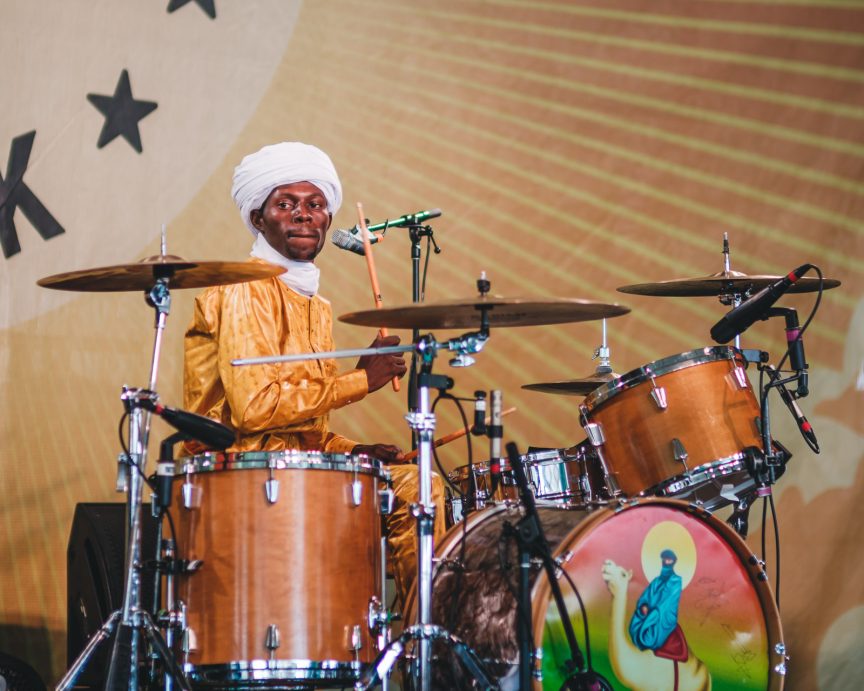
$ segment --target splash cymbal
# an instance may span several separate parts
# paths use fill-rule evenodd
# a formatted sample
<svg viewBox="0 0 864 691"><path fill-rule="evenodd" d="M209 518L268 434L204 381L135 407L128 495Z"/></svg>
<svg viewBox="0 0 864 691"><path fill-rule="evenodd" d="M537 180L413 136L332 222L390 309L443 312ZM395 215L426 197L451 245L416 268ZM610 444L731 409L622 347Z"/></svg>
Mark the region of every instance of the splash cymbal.
<svg viewBox="0 0 864 691"><path fill-rule="evenodd" d="M340 316L339 320L347 323L366 326L412 329L471 329L480 327L482 310L486 310L491 327L545 325L594 320L619 316L630 312L629 308L616 304L605 304L574 298L505 298L497 296L484 295L473 298L415 304L349 313Z"/></svg>
<svg viewBox="0 0 864 691"><path fill-rule="evenodd" d="M585 378L552 382L537 383L522 385L522 389L538 392L562 395L579 396L586 396L602 385L621 376L611 371L607 373L595 373Z"/></svg>
<svg viewBox="0 0 864 691"><path fill-rule="evenodd" d="M175 255L156 255L133 263L61 273L38 280L37 285L54 289L87 292L104 292L150 290L159 278L169 278L169 288L196 288L252 281L278 275L285 271L282 267L262 262L189 261Z"/></svg>
<svg viewBox="0 0 864 691"><path fill-rule="evenodd" d="M702 277L675 279L652 283L637 284L619 287L618 292L647 296L686 297L715 296L756 292L780 280L783 276L757 275L749 275L735 271L726 271ZM805 276L793 283L786 292L793 293L816 292L819 288L819 278ZM841 281L825 278L822 287L827 290L839 286Z"/></svg>

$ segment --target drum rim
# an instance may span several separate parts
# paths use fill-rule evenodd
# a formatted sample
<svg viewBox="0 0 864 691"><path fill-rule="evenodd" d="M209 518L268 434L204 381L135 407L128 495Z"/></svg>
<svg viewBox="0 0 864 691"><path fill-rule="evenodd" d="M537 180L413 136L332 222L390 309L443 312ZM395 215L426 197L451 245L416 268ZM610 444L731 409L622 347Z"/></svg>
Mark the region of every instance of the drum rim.
<svg viewBox="0 0 864 691"><path fill-rule="evenodd" d="M331 660L279 659L272 660L254 659L252 660L235 660L224 663L211 663L200 665L189 663L183 664L183 670L192 682L227 682L268 681L342 681L348 679L357 680L368 664L356 661Z"/></svg>
<svg viewBox="0 0 864 691"><path fill-rule="evenodd" d="M726 360L736 360L745 361L740 351L733 346L708 346L653 361L632 370L600 386L587 396L580 407L588 414L611 399L618 394L647 382L653 377L658 377L691 367Z"/></svg>
<svg viewBox="0 0 864 691"><path fill-rule="evenodd" d="M292 450L272 451L235 452L228 453L211 452L180 458L175 461L175 475L181 475L212 472L255 469L300 470L336 470L385 478L389 473L377 459L364 455L325 453L317 451Z"/></svg>
<svg viewBox="0 0 864 691"><path fill-rule="evenodd" d="M779 691L785 684L785 673L777 672L771 656L783 656L776 651L779 645L785 646L782 624L772 588L768 580L764 565L750 549L745 540L738 535L732 527L709 511L698 505L669 497L638 497L628 500L622 500L588 513L555 548L551 557L557 560L566 553L573 541L596 529L600 524L622 512L653 505L676 508L708 524L729 546L738 556L748 575L755 591L764 617L767 645L768 691ZM542 641L546 611L553 600L551 590L544 572L540 572L531 590L533 629L535 640ZM759 574L766 576L764 581ZM535 683L534 688L541 688ZM542 602L546 605L537 606Z"/></svg>

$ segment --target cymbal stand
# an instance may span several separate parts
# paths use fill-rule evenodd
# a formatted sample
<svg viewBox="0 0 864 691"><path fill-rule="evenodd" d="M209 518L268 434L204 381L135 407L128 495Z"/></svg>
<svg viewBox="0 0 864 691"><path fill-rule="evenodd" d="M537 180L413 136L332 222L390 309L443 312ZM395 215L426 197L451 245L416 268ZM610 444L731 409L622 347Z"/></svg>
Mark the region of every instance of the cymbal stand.
<svg viewBox="0 0 864 691"><path fill-rule="evenodd" d="M748 292L742 293L735 292L727 293L722 293L717 297L722 304L733 308L737 307L749 296ZM729 275L731 271L730 249L728 233L724 232L723 237L724 274ZM734 339L734 346L740 350L741 344L740 334L737 334Z"/></svg>
<svg viewBox="0 0 864 691"><path fill-rule="evenodd" d="M151 414L145 408L159 398L155 391L163 335L170 308L169 275L156 276L154 286L145 294L147 301L156 311L155 333L148 389L124 388L121 397L129 418L128 433L128 455L125 451L119 457L117 489L127 493L127 516L126 575L122 608L112 613L100 630L96 633L56 687L56 691L66 691L73 686L100 644L116 632L105 684L105 691L137 691L138 685L140 635L142 631L158 657L164 665L166 678L172 678L183 691L190 691L190 686L149 614L141 605L141 570L143 565L141 551L143 478L146 466Z"/></svg>

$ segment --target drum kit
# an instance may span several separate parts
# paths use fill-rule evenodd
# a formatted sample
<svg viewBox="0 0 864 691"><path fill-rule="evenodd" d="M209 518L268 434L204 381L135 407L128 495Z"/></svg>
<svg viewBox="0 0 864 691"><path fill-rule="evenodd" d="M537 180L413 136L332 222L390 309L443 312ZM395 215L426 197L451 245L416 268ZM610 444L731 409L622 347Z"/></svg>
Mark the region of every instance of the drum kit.
<svg viewBox="0 0 864 691"><path fill-rule="evenodd" d="M442 689L614 688L613 682L642 689L644 680L666 680L665 688L782 688L786 665L781 626L764 565L744 544L747 508L759 497L767 497L791 454L770 435L766 393L773 387L797 411L796 395L806 395L806 368L797 320L773 304L783 292L820 292L840 283L823 277L745 275L726 268L720 274L621 287L623 293L672 297L714 296L735 308L728 314L739 334L758 318L786 316L792 377L767 364L767 354L734 346L708 346L654 361L619 376L611 368L605 320L630 312L626 307L571 298L499 298L482 278L474 298L378 309L342 315L344 323L390 328L471 330L443 343L428 334L407 345L235 360L234 366L411 351L419 360L415 405L406 417L417 442L419 490L414 513L418 547L417 584L402 608L402 635L392 637L393 614L385 603L386 543L381 524L393 501L388 469L374 458L307 451L209 453L173 460L173 443L193 437L218 450L231 446L231 433L214 421L160 404L156 388L162 338L170 308L170 288L192 288L264 279L282 271L265 263L195 262L166 254L163 233L162 254L136 263L59 274L38 281L44 287L81 291L142 291L157 314L149 386L122 392L129 433L118 464L118 487L127 494L126 584L122 608L111 615L56 687L71 690L96 649L114 637L105 689L287 689L388 687L394 666L401 659L404 686L419 691ZM569 323L604 320L597 370L582 379L526 384L525 390L583 398L575 412L586 439L570 448L517 450L509 444L507 459L493 443L490 459L449 472L448 533L433 545L432 462L435 426L429 392L451 389L454 380L432 373L437 354L449 351L452 365L468 366L487 343L492 328ZM655 645L644 642L642 627L666 583L678 584L671 631ZM153 511L160 521L158 555L149 563L140 552L144 485L153 489ZM156 474L146 477L151 414L161 415L180 432L162 443ZM157 612L141 607L141 571L154 563L160 576ZM755 393L745 369L753 362L770 382ZM494 408L487 436L501 440L501 410ZM627 600L630 582L647 586L637 604ZM711 513L730 504L735 510L728 524Z"/></svg>

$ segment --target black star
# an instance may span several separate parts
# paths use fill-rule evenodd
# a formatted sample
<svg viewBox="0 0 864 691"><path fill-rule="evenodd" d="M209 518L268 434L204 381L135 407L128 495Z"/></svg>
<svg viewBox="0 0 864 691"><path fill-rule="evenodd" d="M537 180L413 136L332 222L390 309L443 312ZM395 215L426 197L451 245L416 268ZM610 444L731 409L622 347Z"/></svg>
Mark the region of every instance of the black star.
<svg viewBox="0 0 864 691"><path fill-rule="evenodd" d="M97 148L102 148L119 135L123 136L131 146L140 153L143 151L137 123L158 107L156 102L134 100L132 96L128 71L124 69L119 79L113 96L108 96L93 94L87 94L87 98L105 117L105 121L97 143Z"/></svg>
<svg viewBox="0 0 864 691"><path fill-rule="evenodd" d="M215 0L195 0L196 4L212 19L216 18ZM170 14L188 3L192 0L170 0L167 10Z"/></svg>

